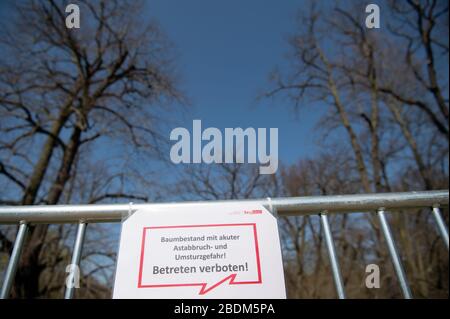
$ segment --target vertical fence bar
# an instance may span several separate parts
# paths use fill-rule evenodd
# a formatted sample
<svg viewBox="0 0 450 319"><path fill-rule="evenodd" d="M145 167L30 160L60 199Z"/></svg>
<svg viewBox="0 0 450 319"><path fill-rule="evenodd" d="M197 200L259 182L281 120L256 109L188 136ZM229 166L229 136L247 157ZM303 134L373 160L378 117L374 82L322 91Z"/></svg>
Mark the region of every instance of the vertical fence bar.
<svg viewBox="0 0 450 319"><path fill-rule="evenodd" d="M438 206L434 206L433 209L433 214L440 233L442 238L444 241L447 248L448 251L449 249L449 236L447 228L441 214L440 209Z"/></svg>
<svg viewBox="0 0 450 319"><path fill-rule="evenodd" d="M66 284L65 299L72 299L74 292L74 284L75 274L79 274L79 265L81 257L82 249L84 241L85 233L86 228L87 224L81 221L78 226L76 238L73 251L71 263L70 268L69 278L67 280Z"/></svg>
<svg viewBox="0 0 450 319"><path fill-rule="evenodd" d="M328 219L326 212L324 212L319 214L324 232L326 241L327 249L332 269L334 281L337 293L339 299L346 299L343 282L339 265L335 249L334 241L332 235L329 224Z"/></svg>
<svg viewBox="0 0 450 319"><path fill-rule="evenodd" d="M394 267L397 276L405 299L411 299L413 298L400 257L397 250L393 236L386 218L384 208L380 208L377 212L381 226L390 254Z"/></svg>
<svg viewBox="0 0 450 319"><path fill-rule="evenodd" d="M4 280L0 296L0 299L6 299L9 297L11 288L13 283L21 253L22 251L25 238L28 228L27 222L21 222L19 228L14 245L7 268L5 273Z"/></svg>

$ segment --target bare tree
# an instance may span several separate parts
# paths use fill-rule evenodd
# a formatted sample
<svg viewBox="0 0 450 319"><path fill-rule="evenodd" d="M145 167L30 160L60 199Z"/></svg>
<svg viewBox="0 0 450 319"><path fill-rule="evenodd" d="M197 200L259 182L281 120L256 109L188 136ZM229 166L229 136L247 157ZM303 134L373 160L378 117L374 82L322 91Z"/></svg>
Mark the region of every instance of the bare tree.
<svg viewBox="0 0 450 319"><path fill-rule="evenodd" d="M406 104L418 107L428 115L438 130L448 138L448 119L449 115L448 94L445 85L445 78L440 75L439 69L446 66L441 63L446 56L448 62L448 2L436 0L418 1L409 0L404 2L388 1L392 11L392 21L389 25L390 30L405 47L404 54L406 63L416 83L428 93L432 100L426 100L408 95L409 92L381 86L381 90ZM419 58L423 54L424 58Z"/></svg>
<svg viewBox="0 0 450 319"><path fill-rule="evenodd" d="M64 2L55 0L41 1L29 1L16 5L14 23L6 25L2 30L0 37L1 50L6 57L0 63L0 161L1 165L0 176L13 190L0 193L1 203L27 205L43 203L55 204L61 201L64 191L73 175L77 158L81 163L82 149L91 147L96 148L102 140L102 145L123 141L123 145L131 145L135 149L156 153L159 149L160 136L158 132L158 126L168 101L181 100L182 96L177 90L170 45L157 25L152 22L145 22L140 15L140 4L133 1L80 1L82 16L82 25L80 29L66 29L65 24ZM45 267L39 257L47 235L48 225L31 226L29 237L20 262L14 292L16 296L37 297L39 290L39 278ZM96 201L110 197L127 197L124 193L116 194L97 194Z"/></svg>
<svg viewBox="0 0 450 319"><path fill-rule="evenodd" d="M382 30L369 30L364 25L364 7L338 3L330 7L321 2L311 2L310 6L299 15L299 27L291 39L290 70L277 70L271 74L272 88L266 93L267 97L287 96L295 107L309 110L313 107L324 107L324 116L320 124L327 138L322 141L323 147L332 148L335 154L326 160L322 157L311 159L314 163L304 161L292 168L284 178L290 194L297 194L290 184L298 185L306 193L333 194L401 190L447 188L449 183L442 180L448 176L448 100L444 93L448 88L445 71L436 66L448 64L448 44L437 35L448 34L445 24L448 19L448 4L438 1L409 1L405 6L392 3L387 8L392 16L399 17ZM412 289L420 296L441 296L449 294L441 280L442 273L435 278L425 270L426 260L437 258L442 252L430 251L430 241L438 237L434 230L426 234L421 233L433 228L428 217L430 212L417 212L416 217L406 214L393 214L391 221L404 255L408 275L417 279ZM390 266L377 220L368 213L371 237L353 237L350 228L355 224L346 222L344 216L335 228L343 237L352 236L346 241L338 241L338 248L343 255L367 261L367 257L354 250L370 241L373 245L371 258ZM287 242L297 258L294 264L299 273L293 275L293 283L311 275L304 274L304 258L310 239L321 257L321 235L303 219L286 221ZM354 165L338 167L340 151L347 153L345 161ZM348 279L357 285L349 288L359 293L366 293L357 288L363 284L349 274ZM390 270L383 279L386 284L395 274ZM419 246L415 238L420 236L426 236ZM325 167L333 171L335 175L327 175ZM432 264L434 270L440 267L436 264ZM295 176L305 185L295 181ZM391 295L389 288L383 292ZM338 133L332 138L331 131ZM357 267L350 258L352 267Z"/></svg>
<svg viewBox="0 0 450 319"><path fill-rule="evenodd" d="M178 199L183 199L214 200L237 199L260 198L271 196L277 196L279 187L276 175L263 175L259 174L259 167L255 164L240 164L236 163L234 164L200 165L186 168L181 171L176 183L178 186L175 190Z"/></svg>

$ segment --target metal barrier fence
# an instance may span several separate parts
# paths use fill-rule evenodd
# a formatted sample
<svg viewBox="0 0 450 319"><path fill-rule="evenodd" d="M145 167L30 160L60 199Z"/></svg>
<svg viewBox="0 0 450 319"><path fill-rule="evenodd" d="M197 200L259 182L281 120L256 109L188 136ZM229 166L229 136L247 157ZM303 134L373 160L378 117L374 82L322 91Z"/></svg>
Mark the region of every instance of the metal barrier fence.
<svg viewBox="0 0 450 319"><path fill-rule="evenodd" d="M386 211L415 208L427 208L431 209L440 234L448 250L449 246L449 239L448 230L442 217L440 207L448 207L449 201L449 190L433 191L347 195L275 198L235 201L249 203L260 204L272 210L279 216L294 216L319 214L324 233L334 281L339 299L345 299L345 291L333 239L328 220L328 214L334 213L371 212L376 212L385 238L393 265L405 298L410 299L412 295L395 242L386 217ZM19 229L5 274L0 298L4 299L9 297L24 241L28 228L30 224L39 224L78 223L78 228L72 256L72 265L79 265L86 227L88 223L108 222L119 222L131 212L150 206L163 208L181 205L201 204L208 205L213 201L203 202L131 204L80 205L30 206L0 206L0 224L20 224ZM65 299L73 298L74 288L66 288ZM214 201L215 204L226 201Z"/></svg>

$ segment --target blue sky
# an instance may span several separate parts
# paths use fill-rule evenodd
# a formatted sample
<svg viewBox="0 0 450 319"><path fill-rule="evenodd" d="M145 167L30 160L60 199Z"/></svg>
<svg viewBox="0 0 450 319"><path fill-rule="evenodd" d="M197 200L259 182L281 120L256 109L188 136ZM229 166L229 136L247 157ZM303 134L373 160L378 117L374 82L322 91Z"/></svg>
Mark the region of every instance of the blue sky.
<svg viewBox="0 0 450 319"><path fill-rule="evenodd" d="M233 0L221 1L194 0L190 1L174 0L146 0L143 16L156 20L175 47L181 86L192 104L182 118L176 113L172 114L181 125L191 130L193 119L201 119L203 128L216 127L223 131L227 127L278 128L278 155L280 164L288 164L296 162L300 157L311 156L320 149L317 142L320 137L314 128L321 113L308 108L295 115L289 102L280 99L274 100L265 99L257 101L258 94L269 88L268 75L277 66L286 67L288 61L285 57L289 50L288 37L294 33L296 28L295 18L302 5L301 1L250 0L242 1ZM96 148L96 155L100 161L111 161L116 153L120 155L124 151L119 147L112 149L110 143L106 142ZM0 0L0 20L7 25L11 21L11 9L6 1ZM158 170L159 165L147 165L147 159L140 160L134 159L140 167ZM176 128L168 126L163 133L169 142L170 130ZM118 170L123 169L118 165L113 165ZM166 160L171 155L167 151Z"/></svg>
<svg viewBox="0 0 450 319"><path fill-rule="evenodd" d="M257 94L269 87L268 74L277 65L286 65L285 55L288 51L287 37L295 31L295 15L302 5L299 1L252 0L240 1L236 0L220 1L195 0L191 1L169 0L154 0L146 2L146 15L157 20L171 41L175 44L178 55L177 63L182 77L182 86L193 104L182 122L184 127L191 129L193 119L201 119L203 127L213 126L222 130L226 127L277 127L279 131L279 159L285 163L293 163L301 157L317 151L316 142L311 136L320 114L305 109L296 117L290 106L280 99L273 101L256 101Z"/></svg>
<svg viewBox="0 0 450 319"><path fill-rule="evenodd" d="M293 112L290 104L282 99L271 100L265 99L257 101L258 94L269 88L268 75L275 66L286 67L287 61L285 57L289 50L287 38L294 33L296 27L295 16L302 7L302 1L250 0L243 1L233 0L222 1L194 0L190 1L174 0L145 0L144 16L158 21L163 31L174 45L177 56L176 63L181 77L180 82L191 103L187 113L180 121L181 125L191 130L193 119L201 119L203 128L213 126L222 130L226 127L241 127L266 128L275 127L279 129L279 161L286 164L295 162L301 157L309 155L320 149L316 144L320 134L315 134L314 129L321 112L304 109L297 115ZM0 0L0 17L5 23L8 19L8 3ZM169 141L170 130L175 127L168 127L164 133Z"/></svg>

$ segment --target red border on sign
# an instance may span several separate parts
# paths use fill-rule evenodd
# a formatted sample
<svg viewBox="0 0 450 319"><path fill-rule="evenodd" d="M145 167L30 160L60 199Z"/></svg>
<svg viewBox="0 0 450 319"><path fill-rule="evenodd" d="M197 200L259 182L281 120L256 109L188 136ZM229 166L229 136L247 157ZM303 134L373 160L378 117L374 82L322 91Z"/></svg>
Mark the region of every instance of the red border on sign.
<svg viewBox="0 0 450 319"><path fill-rule="evenodd" d="M260 259L258 239L257 232L256 223L238 223L236 224L216 224L194 225L163 226L144 227L143 230L140 259L138 283L138 288L154 288L173 287L196 286L201 286L200 295L205 294L221 284L229 280L229 285L248 284L262 284L262 277ZM142 282L143 262L144 264L145 246L146 232L151 229L174 228L183 228L206 227L233 227L236 226L250 226L253 228L253 232L255 243L255 249L258 279L254 281L235 281L237 274L232 274L222 279L222 280L207 288L207 283L196 283L174 284L143 284Z"/></svg>

